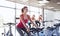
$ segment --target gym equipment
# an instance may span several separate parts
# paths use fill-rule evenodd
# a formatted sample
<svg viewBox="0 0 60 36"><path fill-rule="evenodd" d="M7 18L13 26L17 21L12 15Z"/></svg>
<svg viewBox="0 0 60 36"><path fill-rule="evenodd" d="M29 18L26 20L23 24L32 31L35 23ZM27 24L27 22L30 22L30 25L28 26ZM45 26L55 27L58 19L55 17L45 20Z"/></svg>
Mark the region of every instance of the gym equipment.
<svg viewBox="0 0 60 36"><path fill-rule="evenodd" d="M8 23L4 25L8 25L9 27L9 29L7 33L6 32L6 36L13 36L11 28L11 25L15 25L15 23Z"/></svg>
<svg viewBox="0 0 60 36"><path fill-rule="evenodd" d="M59 31L60 23L58 23L53 26L56 26L56 32L57 36L59 36Z"/></svg>
<svg viewBox="0 0 60 36"><path fill-rule="evenodd" d="M52 27L48 26L45 31L45 36L52 36L53 35L55 31L53 31L57 28L52 26L50 26ZM53 22L53 20L48 20L50 21L43 21L43 23L49 22Z"/></svg>
<svg viewBox="0 0 60 36"><path fill-rule="evenodd" d="M55 20L60 21L59 19L55 19Z"/></svg>
<svg viewBox="0 0 60 36"><path fill-rule="evenodd" d="M36 31L38 35L39 36L39 32L40 32L45 28L36 28ZM43 32L42 31L42 33L43 33Z"/></svg>
<svg viewBox="0 0 60 36"><path fill-rule="evenodd" d="M33 33L33 34L37 33L37 36L39 36L39 32L43 33L41 31L45 28L31 28L30 30L32 31L29 31Z"/></svg>
<svg viewBox="0 0 60 36"><path fill-rule="evenodd" d="M48 20L50 21L43 21L43 23L48 22L53 22L53 20Z"/></svg>
<svg viewBox="0 0 60 36"><path fill-rule="evenodd" d="M55 31L53 31L57 28L55 27L47 27L47 36L53 36L53 35Z"/></svg>
<svg viewBox="0 0 60 36"><path fill-rule="evenodd" d="M16 19L21 19L17 17L16 17Z"/></svg>
<svg viewBox="0 0 60 36"><path fill-rule="evenodd" d="M53 25L56 27L47 27L47 31L46 29L47 33L46 35L49 36L60 36L58 30L59 32L59 29L60 23L57 23ZM47 22L49 21L45 21L44 23ZM60 21L59 19L58 21ZM52 21L51 20L51 22L52 22Z"/></svg>
<svg viewBox="0 0 60 36"><path fill-rule="evenodd" d="M60 20L58 19L54 19L59 22L59 23L57 23L53 26L56 26L56 32L57 36L60 36L59 29L60 25Z"/></svg>
<svg viewBox="0 0 60 36"><path fill-rule="evenodd" d="M41 36L40 35L40 32L43 33L44 26L43 28L40 28L40 22L39 21L35 21L35 22L39 28L30 28L30 33L31 31L34 35L32 36L36 36L35 34L37 34L37 36ZM44 34L44 36L45 36L45 35Z"/></svg>
<svg viewBox="0 0 60 36"><path fill-rule="evenodd" d="M34 36L36 32L36 28L30 28L30 32L32 36Z"/></svg>
<svg viewBox="0 0 60 36"><path fill-rule="evenodd" d="M4 33L1 34L4 36L5 36L6 31L4 27Z"/></svg>

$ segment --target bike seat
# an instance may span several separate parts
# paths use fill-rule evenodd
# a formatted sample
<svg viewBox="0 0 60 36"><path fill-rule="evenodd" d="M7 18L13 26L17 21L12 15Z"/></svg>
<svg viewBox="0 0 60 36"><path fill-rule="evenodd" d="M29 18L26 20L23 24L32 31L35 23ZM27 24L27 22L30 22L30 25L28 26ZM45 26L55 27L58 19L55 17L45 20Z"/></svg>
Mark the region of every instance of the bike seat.
<svg viewBox="0 0 60 36"><path fill-rule="evenodd" d="M59 27L60 25L60 23L58 23L53 26Z"/></svg>
<svg viewBox="0 0 60 36"><path fill-rule="evenodd" d="M47 27L48 30L52 31L57 28L53 27Z"/></svg>
<svg viewBox="0 0 60 36"><path fill-rule="evenodd" d="M7 25L15 25L15 23L7 23Z"/></svg>

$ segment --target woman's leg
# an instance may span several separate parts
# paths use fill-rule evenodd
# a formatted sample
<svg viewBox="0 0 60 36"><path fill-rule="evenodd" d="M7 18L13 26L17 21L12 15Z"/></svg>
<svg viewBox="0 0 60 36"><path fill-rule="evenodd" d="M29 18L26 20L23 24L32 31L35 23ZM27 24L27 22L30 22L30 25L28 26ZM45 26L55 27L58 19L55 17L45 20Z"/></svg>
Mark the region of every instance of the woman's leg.
<svg viewBox="0 0 60 36"><path fill-rule="evenodd" d="M37 25L38 26L37 22L38 23L36 20L35 22Z"/></svg>
<svg viewBox="0 0 60 36"><path fill-rule="evenodd" d="M41 24L39 21L39 28Z"/></svg>
<svg viewBox="0 0 60 36"><path fill-rule="evenodd" d="M39 21L35 21L36 24L37 24L37 26L40 26L42 24ZM38 25L39 24L39 25Z"/></svg>
<svg viewBox="0 0 60 36"><path fill-rule="evenodd" d="M27 32L28 31L24 28L22 28L23 31L27 33L28 36L31 36L31 33L29 32Z"/></svg>
<svg viewBox="0 0 60 36"><path fill-rule="evenodd" d="M22 36L24 36L24 35L21 28L17 28L18 33Z"/></svg>

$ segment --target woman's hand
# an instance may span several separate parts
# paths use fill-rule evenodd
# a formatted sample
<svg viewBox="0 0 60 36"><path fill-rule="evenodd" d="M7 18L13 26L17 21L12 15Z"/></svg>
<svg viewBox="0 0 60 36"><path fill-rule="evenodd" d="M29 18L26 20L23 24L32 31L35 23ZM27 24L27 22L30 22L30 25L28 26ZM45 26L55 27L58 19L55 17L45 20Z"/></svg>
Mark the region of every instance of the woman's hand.
<svg viewBox="0 0 60 36"><path fill-rule="evenodd" d="M34 24L35 27L38 28L37 24Z"/></svg>
<svg viewBox="0 0 60 36"><path fill-rule="evenodd" d="M30 32L30 29L28 27L27 32Z"/></svg>

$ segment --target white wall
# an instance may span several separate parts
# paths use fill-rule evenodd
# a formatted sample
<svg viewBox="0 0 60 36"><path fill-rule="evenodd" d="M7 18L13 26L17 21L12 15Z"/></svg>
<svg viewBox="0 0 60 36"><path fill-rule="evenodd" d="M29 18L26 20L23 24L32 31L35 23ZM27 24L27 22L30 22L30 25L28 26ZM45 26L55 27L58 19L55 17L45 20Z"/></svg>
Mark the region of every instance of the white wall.
<svg viewBox="0 0 60 36"><path fill-rule="evenodd" d="M52 26L55 24L60 22L60 21L58 21L54 19L59 19L60 20L60 11L54 11L45 9L44 12L44 20L46 21L53 20L53 22L47 22L45 23L45 27Z"/></svg>
<svg viewBox="0 0 60 36"><path fill-rule="evenodd" d="M44 12L44 20L47 21L54 20L54 13L55 11L45 9ZM53 22L46 22L45 25L45 27L51 26L49 27L53 26Z"/></svg>

